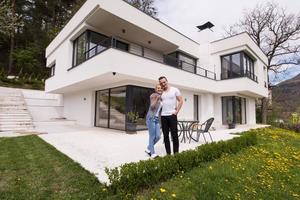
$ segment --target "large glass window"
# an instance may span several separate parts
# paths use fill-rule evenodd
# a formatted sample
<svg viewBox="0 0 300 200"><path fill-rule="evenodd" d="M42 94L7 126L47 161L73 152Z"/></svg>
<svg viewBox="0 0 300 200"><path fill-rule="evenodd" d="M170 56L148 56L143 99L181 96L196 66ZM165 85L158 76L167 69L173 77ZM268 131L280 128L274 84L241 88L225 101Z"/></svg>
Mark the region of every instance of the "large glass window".
<svg viewBox="0 0 300 200"><path fill-rule="evenodd" d="M138 113L138 120L136 124L136 130L142 130L147 129L145 121L146 121L146 115L149 107L150 101L150 95L155 90L148 88L133 86L125 86L123 87L114 88L98 91L96 93L96 107L95 126L124 130L128 129L128 125L127 121L126 114L130 112Z"/></svg>
<svg viewBox="0 0 300 200"><path fill-rule="evenodd" d="M195 59L180 52L179 51L178 58L181 62L181 66L183 70L188 71L194 73L195 73L196 59Z"/></svg>
<svg viewBox="0 0 300 200"><path fill-rule="evenodd" d="M239 53L237 54L233 54L232 56L232 60L231 73L232 71L231 76L234 77L240 77L242 69L241 62L241 54Z"/></svg>
<svg viewBox="0 0 300 200"><path fill-rule="evenodd" d="M73 67L78 65L90 58L106 49L110 46L111 40L107 36L91 31L88 30L82 34L74 41L73 46Z"/></svg>
<svg viewBox="0 0 300 200"><path fill-rule="evenodd" d="M132 111L138 113L139 117L137 124L137 130L147 129L146 128L146 115L149 108L150 102L150 96L154 91L154 89L141 87L133 86L128 86L128 109L127 107L128 112Z"/></svg>
<svg viewBox="0 0 300 200"><path fill-rule="evenodd" d="M253 79L253 81L255 77L254 66L254 61L246 54L244 54L244 63L243 61L244 69L244 74L251 79Z"/></svg>
<svg viewBox="0 0 300 200"><path fill-rule="evenodd" d="M96 94L96 113L95 126L103 127L108 128L109 126L109 90L101 90L103 91L98 91Z"/></svg>
<svg viewBox="0 0 300 200"><path fill-rule="evenodd" d="M80 64L86 60L86 52L88 48L87 43L87 35L85 33L80 36L74 41L74 61L75 65L76 65Z"/></svg>
<svg viewBox="0 0 300 200"><path fill-rule="evenodd" d="M109 120L110 118L109 127L110 128L111 128L123 130L125 129L125 125L126 107L126 87L122 87L118 88L114 88L110 90L110 115Z"/></svg>
<svg viewBox="0 0 300 200"><path fill-rule="evenodd" d="M98 53L102 51L108 47L109 46L105 43L111 42L110 41L108 37L101 34L94 32L90 31L88 32L89 44L89 49L88 54L89 58L92 57Z"/></svg>
<svg viewBox="0 0 300 200"><path fill-rule="evenodd" d="M232 57L228 56L223 56L222 59L222 69L221 71L222 79L228 79L230 76L230 58Z"/></svg>
<svg viewBox="0 0 300 200"><path fill-rule="evenodd" d="M129 51L129 45L127 43L117 40L116 41L116 46L114 46L118 49L125 51Z"/></svg>
<svg viewBox="0 0 300 200"><path fill-rule="evenodd" d="M228 124L229 120L230 121L237 124L245 124L246 122L246 99L241 97L231 96L227 97L222 97L222 118L223 124Z"/></svg>
<svg viewBox="0 0 300 200"><path fill-rule="evenodd" d="M184 70L189 72L196 73L196 69L197 61L196 59L181 52L173 52L164 57L164 62L169 65L179 68L183 69Z"/></svg>
<svg viewBox="0 0 300 200"><path fill-rule="evenodd" d="M254 68L254 61L244 52L240 52L234 54L223 56L221 58L222 65L221 68L221 79L226 79L240 77L245 76L253 80L258 81L255 79Z"/></svg>

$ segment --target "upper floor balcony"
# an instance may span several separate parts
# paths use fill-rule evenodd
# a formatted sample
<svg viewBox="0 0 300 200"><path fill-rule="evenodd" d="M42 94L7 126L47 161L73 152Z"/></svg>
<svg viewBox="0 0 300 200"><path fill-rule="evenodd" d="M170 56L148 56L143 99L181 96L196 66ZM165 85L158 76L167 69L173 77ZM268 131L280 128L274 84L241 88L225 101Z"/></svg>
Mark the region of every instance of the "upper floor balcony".
<svg viewBox="0 0 300 200"><path fill-rule="evenodd" d="M199 76L214 80L216 80L216 74L213 72L204 68L197 66L197 59L181 51L177 51L170 53L166 55L161 52L154 50L121 38L113 37L109 37L99 33L92 31L88 30L82 34L74 41L73 48L73 56L72 67L67 70L71 70L76 67L80 67L81 64L99 54L100 54L108 49L113 48L121 51L148 59L157 62L188 72L195 74ZM160 70L163 72L163 69Z"/></svg>

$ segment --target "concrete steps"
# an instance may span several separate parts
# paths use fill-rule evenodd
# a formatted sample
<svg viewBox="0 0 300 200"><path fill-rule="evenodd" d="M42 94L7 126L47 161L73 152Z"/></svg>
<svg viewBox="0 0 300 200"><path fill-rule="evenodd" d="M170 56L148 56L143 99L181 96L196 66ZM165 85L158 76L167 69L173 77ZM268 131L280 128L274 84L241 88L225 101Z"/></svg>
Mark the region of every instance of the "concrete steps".
<svg viewBox="0 0 300 200"><path fill-rule="evenodd" d="M34 126L32 120L32 118L27 108L26 103L23 96L21 91L17 89L6 88L0 87L0 132L13 131L24 131L28 132L30 131L34 131Z"/></svg>

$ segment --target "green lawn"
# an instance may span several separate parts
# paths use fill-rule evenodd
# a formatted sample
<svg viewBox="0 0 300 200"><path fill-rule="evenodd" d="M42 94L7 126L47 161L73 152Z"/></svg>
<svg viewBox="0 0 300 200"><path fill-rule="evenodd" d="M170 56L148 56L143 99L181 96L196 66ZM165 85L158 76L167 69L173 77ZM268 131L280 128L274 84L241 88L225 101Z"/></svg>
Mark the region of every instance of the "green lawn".
<svg viewBox="0 0 300 200"><path fill-rule="evenodd" d="M235 155L225 155L220 159L214 162L205 164L203 167L198 168L186 173L183 172L181 176L175 177L173 179L156 186L149 190L143 191L135 199L187 199L191 200L196 199L278 199L282 200L293 199L300 199L300 134L280 129L266 128L268 129L261 129L256 131L259 137L258 145L243 150Z"/></svg>
<svg viewBox="0 0 300 200"><path fill-rule="evenodd" d="M225 155L220 159L213 162L204 164L200 167L188 172L182 172L182 174L173 178L166 182L156 185L149 189L141 191L137 195L127 196L130 199L180 199L184 200L205 199L300 199L300 135L286 130L274 128L267 128L265 129L256 130L258 137L258 145L245 149L234 155ZM112 195L102 184L97 181L96 177L85 170L79 165L36 136L25 136L14 138L0 138L0 199L118 199L122 199L116 195Z"/></svg>
<svg viewBox="0 0 300 200"><path fill-rule="evenodd" d="M25 137L9 138L0 138L0 200L7 199L102 199L104 191L102 191L103 187L98 181L94 175L85 170L78 164L59 152L54 148L46 143L37 136L23 136Z"/></svg>

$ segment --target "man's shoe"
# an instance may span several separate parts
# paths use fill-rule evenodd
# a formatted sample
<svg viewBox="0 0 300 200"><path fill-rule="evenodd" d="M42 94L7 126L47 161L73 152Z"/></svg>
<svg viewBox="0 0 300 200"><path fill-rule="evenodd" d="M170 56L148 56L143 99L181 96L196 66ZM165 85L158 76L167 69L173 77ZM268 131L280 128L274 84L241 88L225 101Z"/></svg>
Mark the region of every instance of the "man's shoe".
<svg viewBox="0 0 300 200"><path fill-rule="evenodd" d="M154 154L151 155L151 158L154 159L158 158L159 156L158 155L154 153Z"/></svg>
<svg viewBox="0 0 300 200"><path fill-rule="evenodd" d="M150 158L151 156L151 152L147 149L146 148L145 152Z"/></svg>

